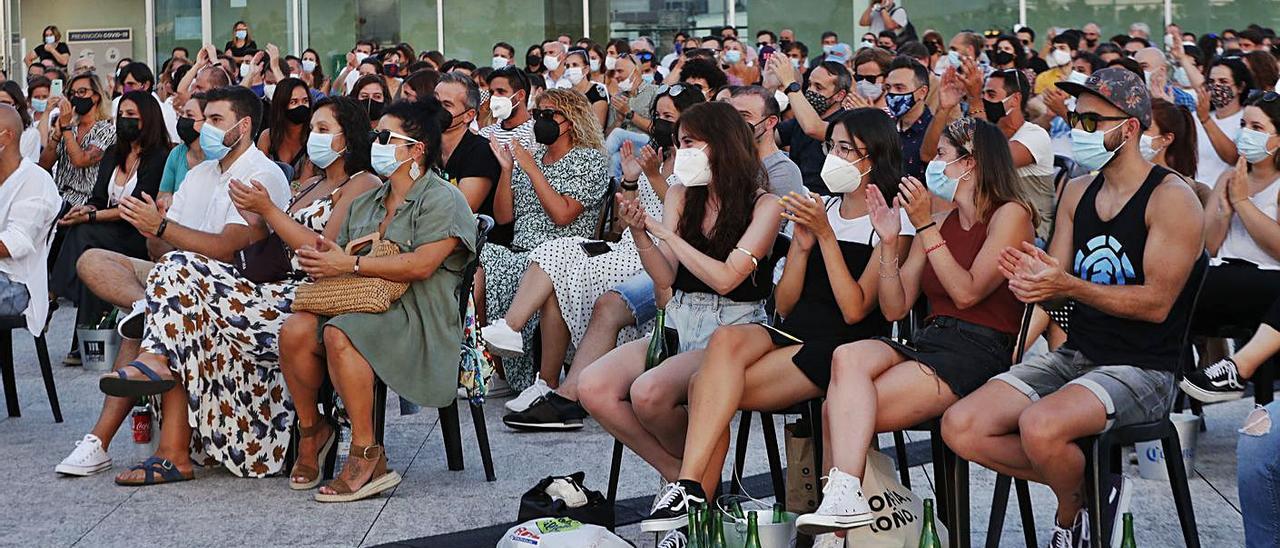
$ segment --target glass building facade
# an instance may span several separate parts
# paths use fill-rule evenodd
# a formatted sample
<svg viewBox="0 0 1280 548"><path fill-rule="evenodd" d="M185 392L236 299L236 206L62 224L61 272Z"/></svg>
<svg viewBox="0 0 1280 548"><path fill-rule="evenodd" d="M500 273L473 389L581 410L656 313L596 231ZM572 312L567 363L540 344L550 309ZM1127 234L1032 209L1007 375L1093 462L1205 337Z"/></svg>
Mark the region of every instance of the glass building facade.
<svg viewBox="0 0 1280 548"><path fill-rule="evenodd" d="M64 30L131 28L134 58L162 61L176 45L194 51L203 41L222 46L229 38L235 21L248 21L259 47L271 42L294 54L309 46L319 51L329 71L340 65L356 39L363 38L387 45L406 41L419 50L442 50L446 57L468 59L482 64L489 58L493 42L508 41L520 50L558 34L596 38L650 36L665 53L676 30L706 31L732 23L751 41L756 30L792 28L799 39L815 49L822 31L840 32L842 41L855 44L862 29L855 23L869 0L29 0L0 0L11 40L6 62L10 69L20 69L22 55L39 42L43 26L54 23ZM1042 33L1052 26L1077 28L1090 20L1101 25L1105 36L1126 33L1129 23L1142 21L1158 32L1169 19L1198 34L1253 23L1280 28L1280 13L1274 0L968 0L964 2L901 0L918 32L936 28L946 36L965 29L981 31L993 26L1008 28L1021 21Z"/></svg>

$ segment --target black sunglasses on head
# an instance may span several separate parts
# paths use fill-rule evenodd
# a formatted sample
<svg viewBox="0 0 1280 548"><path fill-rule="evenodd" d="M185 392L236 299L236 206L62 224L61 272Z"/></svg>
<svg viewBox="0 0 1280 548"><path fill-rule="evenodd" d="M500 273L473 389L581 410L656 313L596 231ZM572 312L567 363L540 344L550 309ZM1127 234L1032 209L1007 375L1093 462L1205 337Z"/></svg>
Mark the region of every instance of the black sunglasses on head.
<svg viewBox="0 0 1280 548"><path fill-rule="evenodd" d="M1067 118L1068 124L1072 127L1079 127L1087 132L1092 133L1097 130L1099 122L1106 121L1120 121L1129 119L1129 116L1107 116L1096 113L1081 113L1070 111Z"/></svg>

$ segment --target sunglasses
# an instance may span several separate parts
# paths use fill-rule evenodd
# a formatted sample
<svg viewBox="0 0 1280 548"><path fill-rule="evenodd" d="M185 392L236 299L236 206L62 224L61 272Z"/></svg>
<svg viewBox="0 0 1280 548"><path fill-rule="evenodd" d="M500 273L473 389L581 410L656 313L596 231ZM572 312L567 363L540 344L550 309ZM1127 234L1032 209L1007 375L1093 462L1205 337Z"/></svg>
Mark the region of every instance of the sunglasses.
<svg viewBox="0 0 1280 548"><path fill-rule="evenodd" d="M671 97L677 97L686 90L695 89L700 92L704 91L700 85L696 84L688 84L678 83L670 85L664 84L658 88L655 96L660 96L665 94Z"/></svg>
<svg viewBox="0 0 1280 548"><path fill-rule="evenodd" d="M866 81L874 83L878 79L883 76L882 74L870 75L862 75L856 74L852 77L854 77L855 82L859 82Z"/></svg>
<svg viewBox="0 0 1280 548"><path fill-rule="evenodd" d="M1070 111L1067 118L1068 124L1072 127L1078 127L1083 130L1090 133L1097 131L1099 122L1106 121L1119 121L1128 120L1130 116L1107 116L1094 113L1081 113Z"/></svg>
<svg viewBox="0 0 1280 548"><path fill-rule="evenodd" d="M371 141L382 145L387 145L392 138L400 139L409 142L406 144L415 144L421 142L413 138L388 130L374 130L369 132L369 137Z"/></svg>
<svg viewBox="0 0 1280 548"><path fill-rule="evenodd" d="M554 109L531 109L531 115L536 119L553 119L556 114L561 114L563 117L563 113Z"/></svg>

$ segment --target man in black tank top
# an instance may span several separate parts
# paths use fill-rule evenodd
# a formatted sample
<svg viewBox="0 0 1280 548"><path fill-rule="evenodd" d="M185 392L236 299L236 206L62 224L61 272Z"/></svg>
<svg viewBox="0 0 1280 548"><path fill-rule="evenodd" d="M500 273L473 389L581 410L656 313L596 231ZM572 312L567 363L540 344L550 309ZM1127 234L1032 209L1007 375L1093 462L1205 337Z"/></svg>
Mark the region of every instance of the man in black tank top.
<svg viewBox="0 0 1280 548"><path fill-rule="evenodd" d="M1202 255L1202 208L1192 189L1172 172L1143 160L1139 150L1140 135L1151 124L1150 99L1142 78L1125 68L1109 68L1094 73L1085 84L1059 83L1059 87L1078 98L1076 112L1071 115L1073 150L1076 161L1097 174L1072 180L1063 191L1048 254L1033 247L1006 250L1000 262L1012 292L1022 301L1050 306L1073 302L1067 343L1052 353L1028 358L952 407L944 418L943 433L948 443L960 456L1011 476L1046 484L1054 491L1059 503L1051 546L1086 546L1089 540L1089 519L1104 519L1085 514L1083 495L1084 455L1074 441L1119 426L1158 420L1169 413L1175 392L1174 380L1199 276L1193 277Z"/></svg>

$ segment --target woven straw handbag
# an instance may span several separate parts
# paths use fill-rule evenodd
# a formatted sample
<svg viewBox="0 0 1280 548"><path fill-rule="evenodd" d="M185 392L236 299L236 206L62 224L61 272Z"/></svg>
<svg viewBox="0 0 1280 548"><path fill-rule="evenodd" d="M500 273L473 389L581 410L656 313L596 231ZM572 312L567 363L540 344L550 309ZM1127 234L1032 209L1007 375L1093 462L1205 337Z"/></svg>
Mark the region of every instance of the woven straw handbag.
<svg viewBox="0 0 1280 548"><path fill-rule="evenodd" d="M329 317L352 313L383 313L408 290L409 284L353 274L344 274L339 276L304 283L297 288L292 306L293 311L303 311ZM381 239L377 232L349 242L346 247L347 254L352 254L366 244L370 244L370 251L364 257L385 257L400 254L399 247L393 242Z"/></svg>

